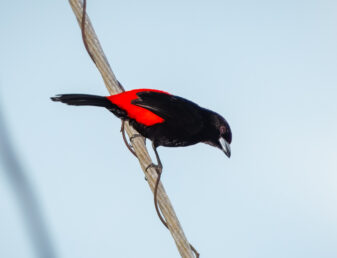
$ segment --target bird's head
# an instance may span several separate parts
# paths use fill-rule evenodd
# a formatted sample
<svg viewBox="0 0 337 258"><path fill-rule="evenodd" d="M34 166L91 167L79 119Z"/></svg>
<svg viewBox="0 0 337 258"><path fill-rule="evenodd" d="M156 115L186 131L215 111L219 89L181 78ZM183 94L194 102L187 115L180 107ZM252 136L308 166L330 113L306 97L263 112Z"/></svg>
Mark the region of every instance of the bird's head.
<svg viewBox="0 0 337 258"><path fill-rule="evenodd" d="M210 123L211 123L210 129L208 133L208 139L205 143L209 144L216 147L220 149L226 154L228 158L231 156L231 150L230 145L232 141L232 133L230 127L228 123L223 117L216 113L212 112L211 119Z"/></svg>

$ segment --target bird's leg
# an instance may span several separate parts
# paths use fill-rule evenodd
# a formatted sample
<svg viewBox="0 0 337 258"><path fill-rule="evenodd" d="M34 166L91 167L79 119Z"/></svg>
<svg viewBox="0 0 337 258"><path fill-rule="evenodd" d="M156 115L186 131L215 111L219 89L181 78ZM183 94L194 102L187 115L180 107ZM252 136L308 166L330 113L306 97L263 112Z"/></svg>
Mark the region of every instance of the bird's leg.
<svg viewBox="0 0 337 258"><path fill-rule="evenodd" d="M154 143L153 141L152 143L152 147L155 153L156 158L157 162L157 165L156 165L153 163L152 163L145 168L146 172L150 167L151 169L151 167L156 169L157 173L157 174L161 174L162 170L163 167L158 153L156 148L157 148Z"/></svg>
<svg viewBox="0 0 337 258"><path fill-rule="evenodd" d="M124 123L125 125L125 120L122 120L121 128L120 130L122 133L123 140L126 146L131 153L136 157L137 157L137 156L132 147L128 142L125 134Z"/></svg>
<svg viewBox="0 0 337 258"><path fill-rule="evenodd" d="M121 128L120 130L122 133L123 140L126 146L132 154L136 157L137 157L137 156L134 150L133 149L132 145L128 143L125 133L125 129L124 128L125 124L125 120L122 120ZM144 137L143 136L139 134L135 134L130 137L130 142L132 142L134 138L140 137ZM145 138L144 141L145 143Z"/></svg>
<svg viewBox="0 0 337 258"><path fill-rule="evenodd" d="M125 124L125 120L122 120L121 129L123 140L126 146L131 153L137 158L138 158L134 150L132 145L128 143L125 133L124 124ZM135 134L130 137L130 142L132 142L134 138L138 137L142 137L143 136L139 134ZM147 182L147 178L145 175L145 179ZM145 138L144 141L146 144Z"/></svg>
<svg viewBox="0 0 337 258"><path fill-rule="evenodd" d="M139 134L134 134L130 137L130 141L131 143L134 139L138 137L142 137L143 139L143 136ZM145 139L144 140L145 142Z"/></svg>

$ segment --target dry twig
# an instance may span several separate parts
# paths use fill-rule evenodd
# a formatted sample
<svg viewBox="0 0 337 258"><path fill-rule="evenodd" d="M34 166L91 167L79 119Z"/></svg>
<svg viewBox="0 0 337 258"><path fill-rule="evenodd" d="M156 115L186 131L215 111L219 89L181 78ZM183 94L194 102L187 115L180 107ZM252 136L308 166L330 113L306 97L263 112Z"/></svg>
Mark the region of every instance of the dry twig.
<svg viewBox="0 0 337 258"><path fill-rule="evenodd" d="M96 65L101 74L106 86L106 87L111 95L119 93L123 91L110 66L101 47L87 14L82 27L85 28L84 34L86 39L86 47L90 56ZM169 199L161 183L159 183L158 188L157 200L161 211L166 220L167 226L171 233L174 239L181 257L188 258L192 258L194 252L198 255L194 248L190 246L189 242L187 240L177 217ZM133 149L140 163L142 169L145 174L148 183L152 191L154 191L157 178L157 173L155 169L151 168L146 171L146 169L152 162L141 136L133 139L132 144ZM80 0L69 0L71 6L76 16L78 23L81 25L83 21L82 18L82 4ZM131 136L138 133L126 122L125 123L124 128L128 135Z"/></svg>

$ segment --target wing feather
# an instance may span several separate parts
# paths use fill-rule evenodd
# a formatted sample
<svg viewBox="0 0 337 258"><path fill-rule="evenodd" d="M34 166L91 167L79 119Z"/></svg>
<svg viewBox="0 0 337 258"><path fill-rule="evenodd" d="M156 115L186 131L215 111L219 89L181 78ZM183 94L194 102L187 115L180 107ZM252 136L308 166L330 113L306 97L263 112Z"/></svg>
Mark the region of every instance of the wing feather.
<svg viewBox="0 0 337 258"><path fill-rule="evenodd" d="M177 130L187 131L191 134L199 132L202 129L203 125L202 113L200 111L201 107L194 103L190 101L180 97L158 92L145 91L136 93L139 98L132 100L132 104L146 109L150 111L164 119L167 124L171 127Z"/></svg>

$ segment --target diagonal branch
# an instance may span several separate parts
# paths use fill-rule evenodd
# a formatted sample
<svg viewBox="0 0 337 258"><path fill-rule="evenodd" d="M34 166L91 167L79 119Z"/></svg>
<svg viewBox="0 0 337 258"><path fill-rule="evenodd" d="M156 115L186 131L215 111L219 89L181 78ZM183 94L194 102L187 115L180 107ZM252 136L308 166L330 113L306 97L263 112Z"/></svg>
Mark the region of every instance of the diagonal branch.
<svg viewBox="0 0 337 258"><path fill-rule="evenodd" d="M119 93L123 91L114 74L107 60L97 37L92 26L88 16L86 16L85 33L89 52L103 78L107 89L111 95ZM161 210L166 220L168 227L174 239L181 257L186 258L190 258L194 257L189 243L186 238L182 228L177 217L170 201L164 189L163 185L159 182L157 199ZM145 174L148 183L152 191L154 191L157 177L156 170L151 168L146 171L146 169L152 162L144 143L144 141L139 137L133 139L132 144L142 169ZM71 6L76 16L78 22L81 26L82 16L82 2L79 0L69 0ZM124 127L129 137L138 133L126 122Z"/></svg>

